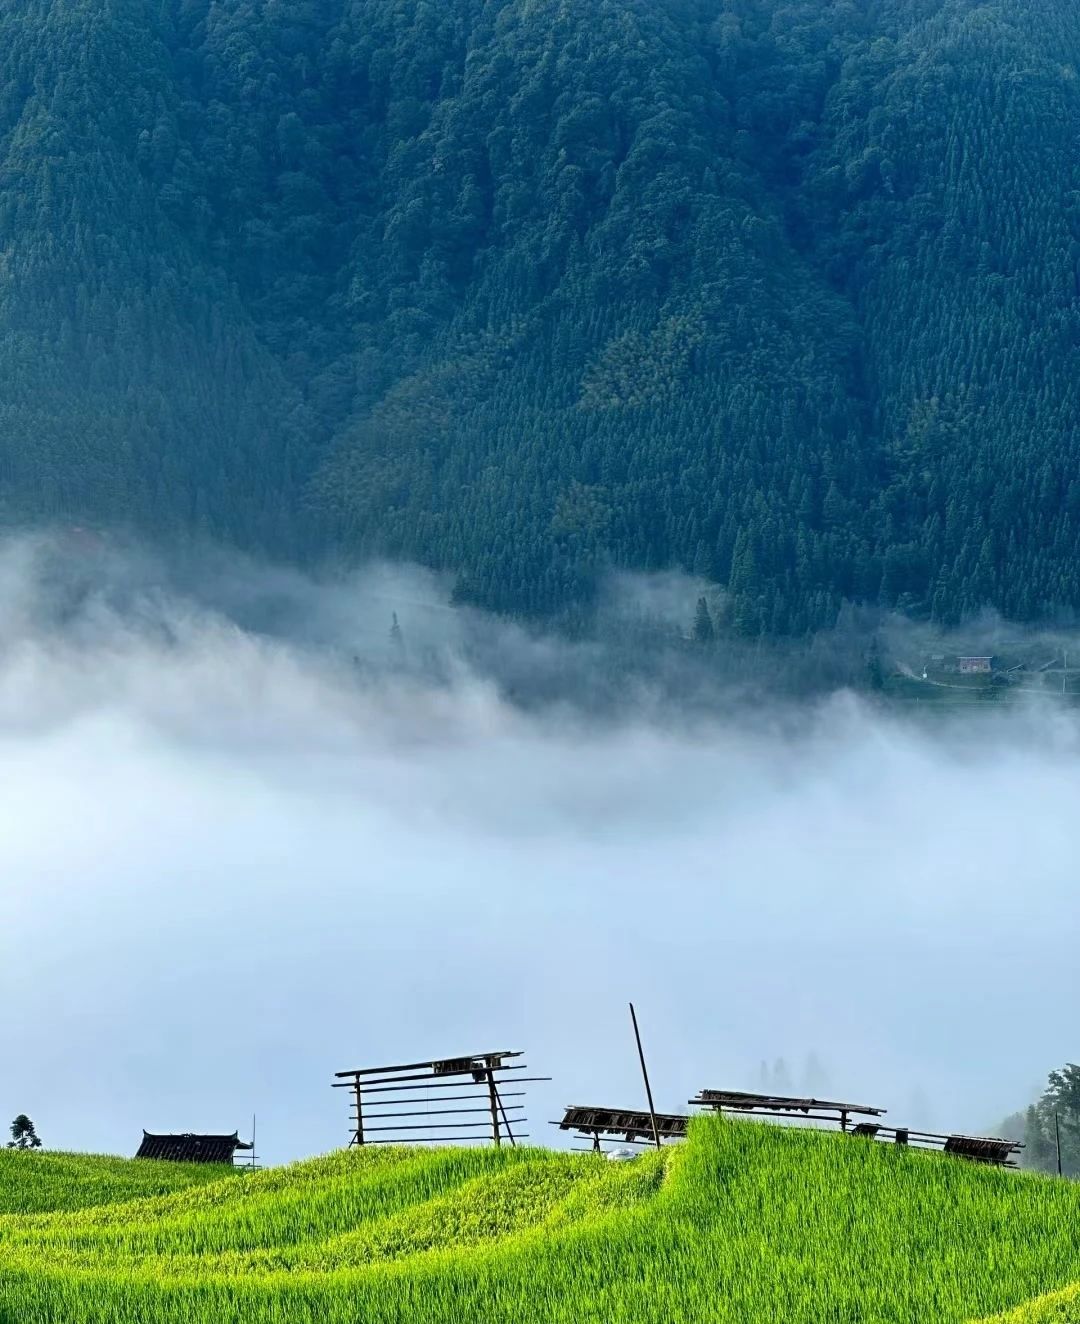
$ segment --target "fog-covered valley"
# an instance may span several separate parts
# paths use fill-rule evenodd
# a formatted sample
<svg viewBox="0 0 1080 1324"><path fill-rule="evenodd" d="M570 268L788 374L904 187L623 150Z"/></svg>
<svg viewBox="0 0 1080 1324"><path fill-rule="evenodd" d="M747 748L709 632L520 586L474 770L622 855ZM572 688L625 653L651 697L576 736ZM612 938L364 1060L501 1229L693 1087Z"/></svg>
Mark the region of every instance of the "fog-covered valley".
<svg viewBox="0 0 1080 1324"><path fill-rule="evenodd" d="M548 1144L559 1105L636 1103L642 1093L624 1004L633 996L641 1014L660 1107L679 1108L702 1085L755 1088L763 1058L790 1081L888 1107L893 1122L983 1129L1030 1098L1047 1070L1068 1057L1075 995L1080 721L1068 709L1037 705L923 721L844 689L795 704L740 687L730 703L681 710L670 687L641 685L599 714L570 694L520 704L497 671L479 671L457 614L430 576L384 567L316 583L241 566L214 575L216 601L130 557L58 582L51 547L13 540L0 555L0 852L0 1053L7 1110L30 1112L48 1146L132 1152L142 1130L246 1130L257 1112L261 1155L272 1161L330 1148L347 1138L346 1107L328 1087L335 1068L492 1048L525 1048L536 1071L555 1080L530 1090L531 1138ZM506 668L548 668L564 649L604 671L602 644L573 645L489 623L486 650Z"/></svg>

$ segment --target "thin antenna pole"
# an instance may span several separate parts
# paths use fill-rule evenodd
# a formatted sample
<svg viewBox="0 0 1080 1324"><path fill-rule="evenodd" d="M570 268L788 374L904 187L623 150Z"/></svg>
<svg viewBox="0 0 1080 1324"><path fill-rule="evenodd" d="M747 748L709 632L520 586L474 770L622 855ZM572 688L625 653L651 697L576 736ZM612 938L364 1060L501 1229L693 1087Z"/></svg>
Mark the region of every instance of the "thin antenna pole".
<svg viewBox="0 0 1080 1324"><path fill-rule="evenodd" d="M629 1005L641 1068L645 1086L653 1132L654 1141L657 1149L661 1149L661 1143L650 1083L636 1014L632 1001Z"/></svg>
<svg viewBox="0 0 1080 1324"><path fill-rule="evenodd" d="M1059 1119L1058 1114L1056 1111L1054 1115L1057 1164L1057 1175L1062 1176L1062 1162L1060 1138Z"/></svg>
<svg viewBox="0 0 1080 1324"><path fill-rule="evenodd" d="M250 1166L254 1172L256 1163L256 1115L253 1111L252 1130L252 1145Z"/></svg>

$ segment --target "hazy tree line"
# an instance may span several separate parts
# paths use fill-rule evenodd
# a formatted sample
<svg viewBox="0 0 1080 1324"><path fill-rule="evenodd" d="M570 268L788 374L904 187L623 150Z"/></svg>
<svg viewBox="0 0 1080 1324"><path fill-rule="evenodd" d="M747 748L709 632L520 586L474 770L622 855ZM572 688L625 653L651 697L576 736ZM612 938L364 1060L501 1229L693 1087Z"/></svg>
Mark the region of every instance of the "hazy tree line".
<svg viewBox="0 0 1080 1324"><path fill-rule="evenodd" d="M1059 1156L1063 1175L1073 1177L1080 1176L1080 1065L1070 1063L1050 1073L1046 1086L1038 1098L1026 1110L1012 1115L1002 1125L1002 1135L1024 1142L1025 1147L1021 1156L1021 1166L1049 1173L1057 1173Z"/></svg>
<svg viewBox="0 0 1080 1324"><path fill-rule="evenodd" d="M124 524L162 536L207 535L298 558L375 553L411 557L460 572L459 597L497 610L548 614L587 604L602 571L680 567L727 587L725 623L746 634L808 631L833 624L844 600L899 607L948 623L989 602L1016 619L1080 603L1080 477L1074 460L1080 404L1080 79L1080 15L1060 0L394 0L28 0L0 17L0 515ZM703 642L719 622L699 613L694 630Z"/></svg>

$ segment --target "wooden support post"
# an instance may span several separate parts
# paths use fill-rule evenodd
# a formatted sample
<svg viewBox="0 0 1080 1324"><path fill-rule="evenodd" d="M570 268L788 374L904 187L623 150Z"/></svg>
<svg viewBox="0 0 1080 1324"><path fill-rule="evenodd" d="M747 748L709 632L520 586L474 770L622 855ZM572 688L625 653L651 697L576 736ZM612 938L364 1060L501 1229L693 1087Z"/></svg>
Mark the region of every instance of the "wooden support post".
<svg viewBox="0 0 1080 1324"><path fill-rule="evenodd" d="M356 1076L354 1086L354 1092L356 1112L355 1122L356 1126L354 1137L352 1143L358 1146L364 1146L362 1099L362 1088L359 1076Z"/></svg>
<svg viewBox="0 0 1080 1324"><path fill-rule="evenodd" d="M909 1128L897 1128L895 1134L895 1143L898 1145L909 1145Z"/></svg>
<svg viewBox="0 0 1080 1324"><path fill-rule="evenodd" d="M516 1147L516 1142L506 1110L496 1083L495 1091L499 1109L506 1132L512 1147Z"/></svg>
<svg viewBox="0 0 1080 1324"><path fill-rule="evenodd" d="M489 1063L486 1068L486 1075L489 1093L491 1117L493 1132L493 1140L496 1147L501 1147L500 1127L498 1110L499 1104L493 1069Z"/></svg>
<svg viewBox="0 0 1080 1324"><path fill-rule="evenodd" d="M846 1132L848 1128L848 1114L846 1110L841 1110L840 1117L840 1123L842 1132Z"/></svg>
<svg viewBox="0 0 1080 1324"><path fill-rule="evenodd" d="M661 1143L652 1094L636 1014L633 1003L630 1002L630 1009L640 1063L644 1081L655 1145L657 1149L661 1149Z"/></svg>
<svg viewBox="0 0 1080 1324"><path fill-rule="evenodd" d="M1055 1127L1056 1153L1057 1161L1057 1175L1062 1176L1062 1162L1059 1121L1059 1117L1056 1111L1054 1115Z"/></svg>

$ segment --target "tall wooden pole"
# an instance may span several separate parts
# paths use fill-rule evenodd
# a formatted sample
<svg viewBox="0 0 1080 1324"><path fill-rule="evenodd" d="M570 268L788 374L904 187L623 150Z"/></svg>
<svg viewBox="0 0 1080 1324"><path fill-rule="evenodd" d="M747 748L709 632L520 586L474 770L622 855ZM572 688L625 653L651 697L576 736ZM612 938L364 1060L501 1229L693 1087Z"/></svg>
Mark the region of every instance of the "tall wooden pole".
<svg viewBox="0 0 1080 1324"><path fill-rule="evenodd" d="M362 1101L362 1089L360 1077L356 1075L354 1083L356 1115L355 1119L356 1127L353 1143L360 1147L364 1145Z"/></svg>
<svg viewBox="0 0 1080 1324"><path fill-rule="evenodd" d="M499 1119L499 1101L494 1074L492 1067L489 1062L486 1071L489 1094L491 1116L493 1132L493 1140L496 1147L501 1147L501 1139Z"/></svg>
<svg viewBox="0 0 1080 1324"><path fill-rule="evenodd" d="M632 1001L629 1005L637 1047L646 1093L652 1126L654 1141L657 1149L661 1149L661 1144L651 1088L636 1014Z"/></svg>
<svg viewBox="0 0 1080 1324"><path fill-rule="evenodd" d="M1056 1111L1054 1115L1057 1164L1057 1175L1062 1176L1062 1162L1060 1138L1059 1121L1058 1113Z"/></svg>

